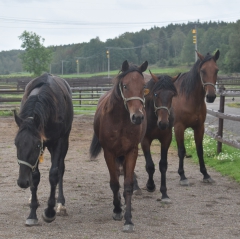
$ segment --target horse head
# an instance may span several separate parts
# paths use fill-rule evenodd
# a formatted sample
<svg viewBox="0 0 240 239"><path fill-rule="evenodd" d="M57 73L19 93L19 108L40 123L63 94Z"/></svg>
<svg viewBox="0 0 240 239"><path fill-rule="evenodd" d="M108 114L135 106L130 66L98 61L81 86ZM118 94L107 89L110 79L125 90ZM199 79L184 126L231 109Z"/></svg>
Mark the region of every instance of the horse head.
<svg viewBox="0 0 240 239"><path fill-rule="evenodd" d="M149 70L153 80L154 84L151 90L151 99L153 102L154 107L154 111L157 117L157 125L159 129L164 130L168 128L169 126L169 117L170 117L172 101L173 97L177 95L177 91L173 83L175 82L180 75L180 74L174 77L166 76L160 76L158 77L155 75Z"/></svg>
<svg viewBox="0 0 240 239"><path fill-rule="evenodd" d="M15 138L15 143L17 150L17 156L18 162L20 166L19 171L19 177L17 181L18 186L22 188L27 188L33 186L32 178L32 174L37 167L39 160L40 155L43 153L43 139L44 138L40 137L38 128L39 126L39 121L36 116L34 117L29 117L23 120L14 111L15 120L19 128L17 134Z"/></svg>
<svg viewBox="0 0 240 239"><path fill-rule="evenodd" d="M197 53L198 57L201 62L200 61L199 72L200 76L203 87L206 93L206 100L209 104L210 103L214 102L216 95L215 85L217 80L217 74L219 70L217 65L216 62L218 60L220 53L218 49L213 57L209 54L208 53L205 57L198 52Z"/></svg>
<svg viewBox="0 0 240 239"><path fill-rule="evenodd" d="M124 102L125 107L128 111L130 115L130 119L132 123L138 125L142 123L144 119L144 102L145 102L144 98L144 94L145 84L144 77L142 73L143 72L147 69L148 63L146 60L142 65L138 67L134 65L129 65L127 61L124 61L122 65L121 74L121 78L119 82L119 90L122 98Z"/></svg>

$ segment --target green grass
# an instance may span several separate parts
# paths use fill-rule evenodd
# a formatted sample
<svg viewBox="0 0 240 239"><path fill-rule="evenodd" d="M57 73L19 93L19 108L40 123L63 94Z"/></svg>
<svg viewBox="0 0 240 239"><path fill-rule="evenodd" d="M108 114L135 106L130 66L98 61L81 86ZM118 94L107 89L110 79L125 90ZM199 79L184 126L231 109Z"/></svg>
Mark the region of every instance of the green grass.
<svg viewBox="0 0 240 239"><path fill-rule="evenodd" d="M230 107L240 108L240 103L239 102L236 102L232 103L228 103L226 104L229 108Z"/></svg>
<svg viewBox="0 0 240 239"><path fill-rule="evenodd" d="M205 135L203 140L204 156L205 164L213 168L217 171L224 175L228 176L232 178L238 182L240 182L240 150L233 147L228 146L224 144L222 144L222 151L218 156L217 153L217 141L206 135ZM198 159L196 151L195 143L194 139L193 130L189 129L188 128L185 132L185 145L187 154L193 155L192 156L192 160L196 163L198 164ZM176 149L177 149L176 143L175 136L173 136L173 140L171 145Z"/></svg>
<svg viewBox="0 0 240 239"><path fill-rule="evenodd" d="M186 66L170 67L164 67L148 66L148 68L146 71L148 74L150 69L152 73L157 74L167 74L171 76L188 71L189 69L190 68ZM108 71L104 71L106 72L89 73L71 74L63 74L65 75L58 74L60 77L65 78L86 78L96 76L103 76L107 77L108 75ZM30 73L26 72L20 72L18 73L14 73L7 75L0 75L0 81L2 77L3 79L15 77L33 77ZM119 72L119 70L115 70L109 72L110 77L115 77Z"/></svg>

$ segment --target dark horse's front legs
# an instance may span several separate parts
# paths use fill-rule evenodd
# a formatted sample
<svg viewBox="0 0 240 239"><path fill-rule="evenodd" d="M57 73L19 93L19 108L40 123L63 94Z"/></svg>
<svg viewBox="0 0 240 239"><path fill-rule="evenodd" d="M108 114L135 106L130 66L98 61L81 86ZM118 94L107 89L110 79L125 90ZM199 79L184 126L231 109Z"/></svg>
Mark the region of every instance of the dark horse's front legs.
<svg viewBox="0 0 240 239"><path fill-rule="evenodd" d="M55 196L57 184L59 183L59 194L58 199L57 201L59 205L63 207L63 212L64 210L66 214L66 208L64 207L65 203L65 199L63 193L63 187L62 183L64 171L65 168L64 161L68 148L68 137L66 138L62 138L57 142L54 144L49 146L48 148L50 152L51 156L52 165L49 174L49 180L51 188L50 191L50 196L48 202L48 206L45 210L42 216L45 222L52 222L56 217L56 212L54 208L56 204ZM61 210L62 209L57 209L57 211ZM63 214L65 213L61 213L59 214Z"/></svg>
<svg viewBox="0 0 240 239"><path fill-rule="evenodd" d="M25 223L26 226L33 226L38 224L38 220L37 216L36 211L39 205L38 203L37 196L37 191L40 180L40 173L38 167L38 165L36 169L33 173L32 171L32 180L33 186L30 188L32 196L31 195L30 209L30 213Z"/></svg>

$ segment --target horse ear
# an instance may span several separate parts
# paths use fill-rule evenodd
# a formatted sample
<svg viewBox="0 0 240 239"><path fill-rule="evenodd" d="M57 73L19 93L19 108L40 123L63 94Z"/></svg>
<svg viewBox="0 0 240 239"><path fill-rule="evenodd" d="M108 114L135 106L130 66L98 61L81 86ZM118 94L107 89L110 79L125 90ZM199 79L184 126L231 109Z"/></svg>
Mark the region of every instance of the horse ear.
<svg viewBox="0 0 240 239"><path fill-rule="evenodd" d="M145 61L139 68L140 71L143 72L147 69L148 65L148 61Z"/></svg>
<svg viewBox="0 0 240 239"><path fill-rule="evenodd" d="M197 51L196 52L197 54L199 59L202 61L203 61L204 57L204 56Z"/></svg>
<svg viewBox="0 0 240 239"><path fill-rule="evenodd" d="M155 75L149 70L150 73L152 78L153 79L155 83L159 80L157 76Z"/></svg>
<svg viewBox="0 0 240 239"><path fill-rule="evenodd" d="M126 60L122 63L122 67L121 71L124 72L128 70L129 69L129 65L127 60Z"/></svg>
<svg viewBox="0 0 240 239"><path fill-rule="evenodd" d="M18 126L19 128L22 123L24 121L17 115L16 110L14 110L14 115L15 121Z"/></svg>
<svg viewBox="0 0 240 239"><path fill-rule="evenodd" d="M218 50L217 50L213 58L214 58L215 61L217 61L220 55L220 51Z"/></svg>
<svg viewBox="0 0 240 239"><path fill-rule="evenodd" d="M181 74L180 72L179 74L173 77L172 78L172 83L173 83L178 79Z"/></svg>

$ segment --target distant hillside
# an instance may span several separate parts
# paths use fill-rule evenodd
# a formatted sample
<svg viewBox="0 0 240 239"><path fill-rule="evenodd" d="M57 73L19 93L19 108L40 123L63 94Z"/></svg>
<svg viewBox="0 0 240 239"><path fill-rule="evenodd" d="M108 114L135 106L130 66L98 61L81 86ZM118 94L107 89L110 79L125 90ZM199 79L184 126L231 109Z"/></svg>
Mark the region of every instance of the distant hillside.
<svg viewBox="0 0 240 239"><path fill-rule="evenodd" d="M197 22L190 22L186 24L170 24L165 27L154 27L149 30L143 30L133 33L127 32L113 39L109 39L105 42L100 41L98 37L91 39L89 43L84 43L56 46L51 46L53 54L53 59L48 71L54 74L73 74L78 72L85 73L90 73L103 72L108 70L108 63L110 66L110 70L116 70L120 69L122 63L125 59L138 65L147 59L150 65L155 65L159 67L185 65L192 65L195 60L195 48L196 44L193 43L193 36L196 36L197 42L197 49L204 55L208 53L213 54L218 48L220 51L220 57L218 61L219 68L223 72L240 72L240 20L232 23L218 22L207 22L203 23ZM7 74L10 72L22 72L22 66L18 57L21 52L20 50L6 51L0 53L0 74ZM198 34L191 33L194 28ZM108 59L106 53L107 49L110 57Z"/></svg>

